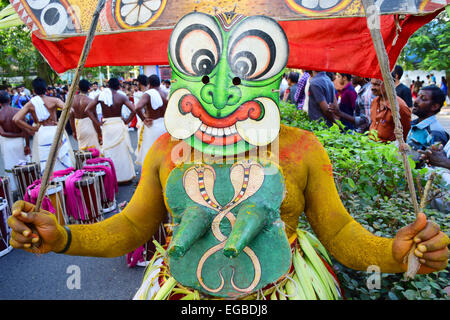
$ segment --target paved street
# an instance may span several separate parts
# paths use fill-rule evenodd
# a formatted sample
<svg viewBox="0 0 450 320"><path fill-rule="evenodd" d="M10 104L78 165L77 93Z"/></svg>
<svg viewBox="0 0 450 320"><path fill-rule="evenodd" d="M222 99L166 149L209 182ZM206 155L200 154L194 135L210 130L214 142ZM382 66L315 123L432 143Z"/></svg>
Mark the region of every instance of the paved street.
<svg viewBox="0 0 450 320"><path fill-rule="evenodd" d="M60 255L54 253L38 256L14 248L11 252L0 258L0 300L51 300L55 299L64 300L127 300L132 298L140 285L144 267L128 268L125 256L114 258L101 258ZM118 202L129 201L136 187L140 172L136 166L138 176L131 185L119 186L119 192L116 197ZM78 267L81 274L80 289L68 289L67 282L74 273L73 266ZM130 136L135 149L137 140L136 132L132 131ZM72 139L72 144L76 149L76 142ZM109 213L106 217L110 216L116 213ZM0 171L3 175L3 167Z"/></svg>

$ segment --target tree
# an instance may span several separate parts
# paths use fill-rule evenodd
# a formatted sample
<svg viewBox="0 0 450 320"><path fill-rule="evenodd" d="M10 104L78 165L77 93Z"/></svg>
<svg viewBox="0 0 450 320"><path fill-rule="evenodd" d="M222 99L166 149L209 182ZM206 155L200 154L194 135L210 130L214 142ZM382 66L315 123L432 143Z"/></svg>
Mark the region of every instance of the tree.
<svg viewBox="0 0 450 320"><path fill-rule="evenodd" d="M447 83L450 84L450 20L446 11L442 11L437 17L414 33L401 53L399 61L407 70L418 69L429 71L434 70L446 70L446 75Z"/></svg>

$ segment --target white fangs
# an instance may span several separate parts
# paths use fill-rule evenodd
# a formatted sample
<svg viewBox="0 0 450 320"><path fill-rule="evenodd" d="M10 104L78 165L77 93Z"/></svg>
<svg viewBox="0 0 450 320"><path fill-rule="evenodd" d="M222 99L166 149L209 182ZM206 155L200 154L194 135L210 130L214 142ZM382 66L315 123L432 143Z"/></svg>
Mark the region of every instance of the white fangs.
<svg viewBox="0 0 450 320"><path fill-rule="evenodd" d="M204 124L203 123L200 127L200 130L205 133L208 134L215 136L219 136L220 137L230 135L236 133L237 133L236 125L233 125L229 127L223 128L218 128L210 127Z"/></svg>

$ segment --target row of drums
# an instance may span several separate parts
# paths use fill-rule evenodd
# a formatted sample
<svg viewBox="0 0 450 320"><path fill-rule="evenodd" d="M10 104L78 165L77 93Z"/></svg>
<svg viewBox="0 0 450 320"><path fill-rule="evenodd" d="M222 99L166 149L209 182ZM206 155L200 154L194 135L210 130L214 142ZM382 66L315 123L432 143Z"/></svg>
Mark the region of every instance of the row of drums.
<svg viewBox="0 0 450 320"><path fill-rule="evenodd" d="M41 206L42 209L52 212L61 225L72 224L90 224L104 220L104 214L115 210L117 206L115 195L118 190L115 169L111 159L95 157L89 152L74 150L76 161L76 167L54 172L48 185L44 199ZM17 194L15 198L24 200L36 204L40 188L41 169L38 163L29 163L13 167L12 171L17 189ZM9 177L0 177L0 213L1 217L0 224L0 257L12 250L9 245L10 231L7 222L13 202L13 198Z"/></svg>

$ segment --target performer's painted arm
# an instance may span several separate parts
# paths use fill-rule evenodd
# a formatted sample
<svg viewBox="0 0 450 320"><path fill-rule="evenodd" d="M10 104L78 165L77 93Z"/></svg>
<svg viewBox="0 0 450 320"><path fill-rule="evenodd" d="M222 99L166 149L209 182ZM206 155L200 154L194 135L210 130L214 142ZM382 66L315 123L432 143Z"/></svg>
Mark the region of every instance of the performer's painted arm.
<svg viewBox="0 0 450 320"><path fill-rule="evenodd" d="M414 242L418 242L419 248L415 253L423 259L424 264L418 273L427 273L446 268L447 263L449 238L443 233L439 231L439 226L431 222L427 222L424 214L420 215L416 222L399 230L394 239L384 238L375 236L365 229L351 217L344 207L340 199L334 183L330 161L325 150L318 140L312 134L304 139L309 139L307 151L303 158L306 163L308 172L305 193L305 210L308 220L321 241L334 257L340 262L348 267L358 270L366 270L371 265L378 265L382 272L397 273L406 271L407 265L403 263L403 259L408 253Z"/></svg>
<svg viewBox="0 0 450 320"><path fill-rule="evenodd" d="M130 202L123 211L109 218L97 223L88 225L69 225L72 236L70 247L65 253L69 255L104 257L114 257L121 256L135 249L150 239L156 232L160 224L167 213L164 203L159 174L159 153L150 151L151 157L147 157L143 167L140 182ZM68 237L66 230L56 222L54 215L41 213L33 214L34 205L23 201L18 201L13 206L13 214L8 220L8 224L13 229L11 244L14 248L24 249L31 252L30 246L32 237L31 230L23 223L33 223L43 241L39 248L39 253L46 253L52 251L59 252L66 246ZM25 212L27 216L23 217L20 212Z"/></svg>

